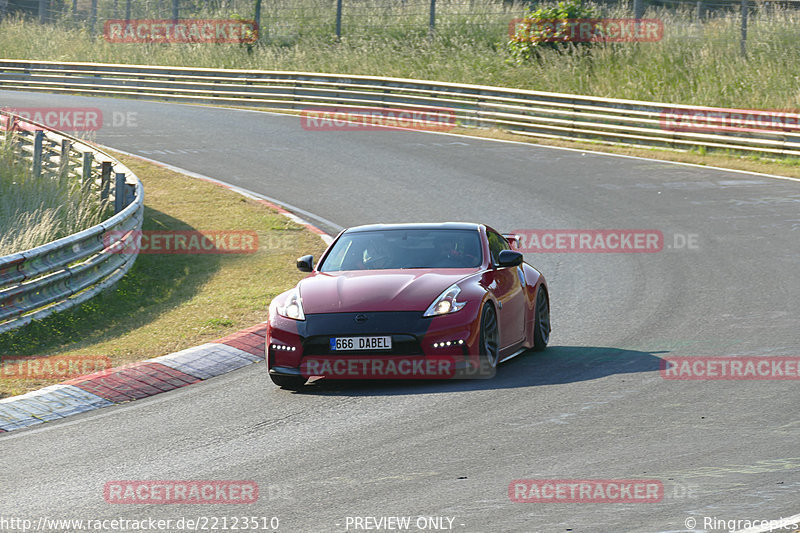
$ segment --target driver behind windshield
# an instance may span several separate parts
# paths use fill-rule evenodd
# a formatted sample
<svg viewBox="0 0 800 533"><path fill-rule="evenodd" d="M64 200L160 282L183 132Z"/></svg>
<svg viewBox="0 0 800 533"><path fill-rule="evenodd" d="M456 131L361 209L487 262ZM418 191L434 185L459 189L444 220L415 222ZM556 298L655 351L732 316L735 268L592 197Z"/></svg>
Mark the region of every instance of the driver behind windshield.
<svg viewBox="0 0 800 533"><path fill-rule="evenodd" d="M385 269L392 268L390 248L386 243L384 238L382 236L372 238L367 242L362 255L362 263L364 269Z"/></svg>
<svg viewBox="0 0 800 533"><path fill-rule="evenodd" d="M465 244L468 243L473 244L474 239L466 239L461 235L449 235L445 233L438 237L435 246L437 253L437 258L434 266L440 268L465 268L474 266L477 261L477 250L471 249L475 247Z"/></svg>

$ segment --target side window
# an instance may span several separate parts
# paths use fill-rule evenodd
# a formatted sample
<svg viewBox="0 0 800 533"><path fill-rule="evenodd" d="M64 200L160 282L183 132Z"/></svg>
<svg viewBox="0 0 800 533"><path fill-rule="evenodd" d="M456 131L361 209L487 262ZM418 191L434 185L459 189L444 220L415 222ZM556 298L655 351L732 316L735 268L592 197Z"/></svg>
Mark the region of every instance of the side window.
<svg viewBox="0 0 800 533"><path fill-rule="evenodd" d="M493 264L498 265L498 258L500 251L510 249L508 242L500 235L492 231L487 231L487 237L492 260Z"/></svg>

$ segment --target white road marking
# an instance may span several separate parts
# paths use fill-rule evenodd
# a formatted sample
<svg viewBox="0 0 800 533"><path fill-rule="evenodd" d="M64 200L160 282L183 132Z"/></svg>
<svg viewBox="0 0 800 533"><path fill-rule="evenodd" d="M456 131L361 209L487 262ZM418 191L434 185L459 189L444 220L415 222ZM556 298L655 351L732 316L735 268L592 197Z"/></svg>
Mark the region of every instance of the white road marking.
<svg viewBox="0 0 800 533"><path fill-rule="evenodd" d="M201 179L222 185L248 198L265 200L292 212L284 215L297 223L303 225L313 225L308 221L296 215L298 213L303 216L316 220L334 229L338 232L345 228L335 223L305 210L287 203L223 181L160 161L148 158L143 156L108 146L102 145L98 145L103 149L115 151L122 154L140 159L163 167L178 173L184 174L190 177ZM332 236L326 234L320 236L325 243L329 245L333 240Z"/></svg>
<svg viewBox="0 0 800 533"><path fill-rule="evenodd" d="M700 164L665 160L640 156L635 156L577 148L554 146L530 142L490 138L471 135L447 132L427 131L422 131L410 129L403 130L392 126L374 125L375 127L391 129L402 131L408 131L438 135L454 136L463 138L512 144L584 153L603 156L616 157L678 165L737 173L791 181L800 182L800 178L776 175ZM238 109L242 111L257 113L264 113L276 116L300 117L289 112L281 113L270 111L262 111L250 109ZM564 138L563 140L577 142L573 139Z"/></svg>

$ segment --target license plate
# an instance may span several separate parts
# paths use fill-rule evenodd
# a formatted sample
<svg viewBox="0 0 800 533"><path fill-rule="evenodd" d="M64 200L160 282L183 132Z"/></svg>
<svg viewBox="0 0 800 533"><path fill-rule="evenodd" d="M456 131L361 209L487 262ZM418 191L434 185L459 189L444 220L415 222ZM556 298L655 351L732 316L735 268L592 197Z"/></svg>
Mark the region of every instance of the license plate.
<svg viewBox="0 0 800 533"><path fill-rule="evenodd" d="M338 337L330 338L330 350L334 351L378 350L390 350L392 347L392 341L391 336L365 336L361 337Z"/></svg>

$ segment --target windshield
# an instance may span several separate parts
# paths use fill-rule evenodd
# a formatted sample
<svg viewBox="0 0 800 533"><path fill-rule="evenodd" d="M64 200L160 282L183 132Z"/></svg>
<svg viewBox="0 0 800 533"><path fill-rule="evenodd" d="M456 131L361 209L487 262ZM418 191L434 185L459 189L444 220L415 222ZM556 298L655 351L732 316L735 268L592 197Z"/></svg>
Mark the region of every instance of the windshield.
<svg viewBox="0 0 800 533"><path fill-rule="evenodd" d="M480 266L482 259L480 235L477 230L403 229L346 233L340 237L319 268L320 272L331 272L349 270L368 270L428 268L476 268Z"/></svg>

